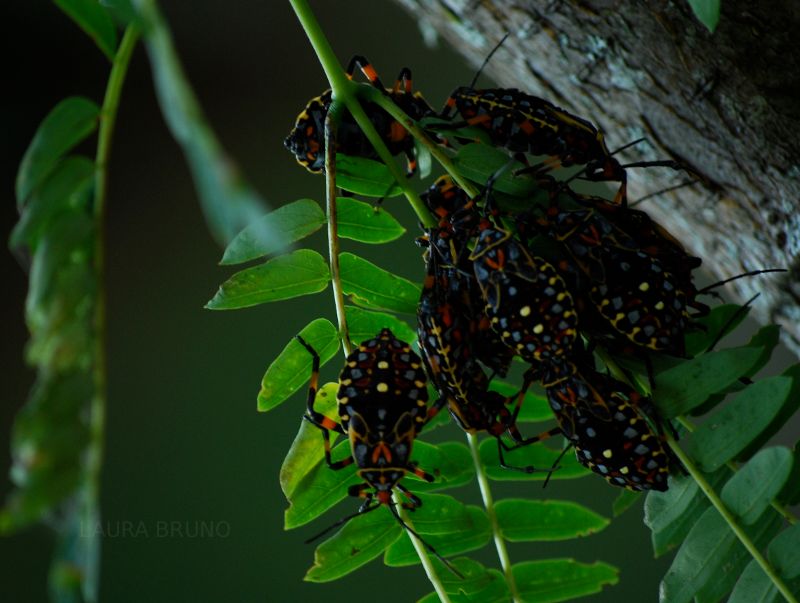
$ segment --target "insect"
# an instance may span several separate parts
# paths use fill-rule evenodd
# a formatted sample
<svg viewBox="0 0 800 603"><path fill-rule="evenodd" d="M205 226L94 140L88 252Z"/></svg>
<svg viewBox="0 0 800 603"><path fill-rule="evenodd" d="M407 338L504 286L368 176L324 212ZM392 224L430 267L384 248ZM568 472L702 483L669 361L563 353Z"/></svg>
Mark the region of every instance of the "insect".
<svg viewBox="0 0 800 603"><path fill-rule="evenodd" d="M417 466L411 459L414 440L423 427L439 410L444 402L428 408L427 379L422 367L421 360L408 343L401 341L388 329L383 329L372 339L362 342L347 358L339 377L339 388L337 394L339 423L314 409L314 405L318 384L320 358L316 351L298 335L297 339L313 357L311 382L308 393L306 419L322 431L325 459L330 469L339 470L354 463L364 483L350 487L348 495L365 499L358 512L333 525L310 540L314 540L351 518L383 506L388 507L401 526L417 538L453 571L458 573L400 517L391 496L396 488L406 499L400 506L412 511L422 506L422 501L399 482L409 472L428 482L435 481L433 476ZM330 432L343 435L350 441L351 455L339 461L331 460Z"/></svg>
<svg viewBox="0 0 800 603"><path fill-rule="evenodd" d="M602 476L611 484L633 490L667 490L670 469L681 464L668 446L661 428L661 421L651 399L642 396L630 387L608 375L599 372L588 362L559 359L541 364L538 370L545 388L546 396L564 435L575 448L577 460L592 471Z"/></svg>
<svg viewBox="0 0 800 603"><path fill-rule="evenodd" d="M319 96L311 99L297 118L294 127L284 141L284 145L307 170L313 173L321 173L324 167L325 120L332 100L331 90L327 90ZM420 94L413 92L411 71L406 68L402 69L392 89L384 88L373 67L364 57L356 55L351 60L345 73L351 80L358 67L370 84L391 98L407 115L416 120L434 112ZM407 171L410 176L417 170L413 139L404 127L375 103L363 103L365 112L392 154L404 153L407 159ZM336 150L346 155L377 159L378 155L349 112L344 112L336 133Z"/></svg>

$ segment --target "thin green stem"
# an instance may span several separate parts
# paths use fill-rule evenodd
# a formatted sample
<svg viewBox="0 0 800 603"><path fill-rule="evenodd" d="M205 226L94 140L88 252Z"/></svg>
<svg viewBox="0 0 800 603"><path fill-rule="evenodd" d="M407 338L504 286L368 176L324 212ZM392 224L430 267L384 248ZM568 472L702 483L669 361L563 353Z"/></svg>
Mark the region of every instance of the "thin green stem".
<svg viewBox="0 0 800 603"><path fill-rule="evenodd" d="M495 509L489 482L479 455L478 438L474 433L466 433L467 439L475 467L477 480L486 511L491 524L493 536L499 559L514 603L518 603L520 599L519 592L513 575L512 568L505 541L502 536Z"/></svg>
<svg viewBox="0 0 800 603"><path fill-rule="evenodd" d="M94 340L93 375L94 392L90 412L90 441L87 458L86 506L84 510L86 525L93 525L96 519L104 446L105 411L107 395L106 343L105 253L105 209L108 184L108 161L121 93L132 54L139 36L138 29L132 24L126 29L112 65L101 110L95 166L93 210L95 222L94 275L96 283L95 311L93 320ZM88 573L85 591L96 592L99 579L98 567L94 567Z"/></svg>
<svg viewBox="0 0 800 603"><path fill-rule="evenodd" d="M329 260L331 272L332 286L339 332L345 357L349 356L352 351L344 304L344 295L341 283L339 256L338 219L336 208L335 135L341 105L334 101L331 106L326 116L325 127L325 167L326 189L326 208L327 216Z"/></svg>
<svg viewBox="0 0 800 603"><path fill-rule="evenodd" d="M688 456L671 436L667 434L667 441L684 466L708 499L721 515L731 529L752 557L759 565L775 586L789 603L799 603L795 597L772 566L764 557L751 539L738 523L732 512L728 509L690 457Z"/></svg>
<svg viewBox="0 0 800 603"><path fill-rule="evenodd" d="M784 505L773 499L770 503L773 508L778 512L791 524L795 524L798 520L792 512ZM689 419L684 416L679 416L675 418L687 431L691 433L695 431L696 427ZM738 465L732 461L728 461L726 464L731 471L735 472L739 471Z"/></svg>

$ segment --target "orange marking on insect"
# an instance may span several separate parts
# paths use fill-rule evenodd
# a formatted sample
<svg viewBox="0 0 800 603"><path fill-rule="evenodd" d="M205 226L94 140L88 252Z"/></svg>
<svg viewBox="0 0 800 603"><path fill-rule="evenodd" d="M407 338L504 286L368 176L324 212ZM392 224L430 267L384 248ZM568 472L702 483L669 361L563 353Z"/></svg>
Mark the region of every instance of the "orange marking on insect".
<svg viewBox="0 0 800 603"><path fill-rule="evenodd" d="M362 71L367 79L371 82L374 82L379 79L377 74L374 68L369 64L362 67Z"/></svg>
<svg viewBox="0 0 800 603"><path fill-rule="evenodd" d="M525 120L520 125L520 129L526 134L531 135L537 130L534 126L529 120Z"/></svg>
<svg viewBox="0 0 800 603"><path fill-rule="evenodd" d="M336 429L339 425L334 421L328 417L324 417L321 423L322 427L323 427L330 430Z"/></svg>
<svg viewBox="0 0 800 603"><path fill-rule="evenodd" d="M468 119L467 122L468 125L478 125L482 124L487 123L491 120L491 116L487 113L483 113Z"/></svg>
<svg viewBox="0 0 800 603"><path fill-rule="evenodd" d="M373 451L372 458L372 462L377 464L382 457L387 463L391 463L392 457L391 449L387 446L385 442L380 442Z"/></svg>
<svg viewBox="0 0 800 603"><path fill-rule="evenodd" d="M398 142L404 140L407 135L406 129L398 122L394 121L391 125L390 129L389 140L393 142Z"/></svg>

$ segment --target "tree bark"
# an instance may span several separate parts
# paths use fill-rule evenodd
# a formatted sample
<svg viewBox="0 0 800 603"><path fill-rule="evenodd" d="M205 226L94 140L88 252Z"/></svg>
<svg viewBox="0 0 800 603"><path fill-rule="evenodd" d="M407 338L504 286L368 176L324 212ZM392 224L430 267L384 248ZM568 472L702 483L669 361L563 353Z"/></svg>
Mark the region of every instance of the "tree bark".
<svg viewBox="0 0 800 603"><path fill-rule="evenodd" d="M785 344L800 353L800 81L800 4L795 0L752 1L723 0L719 27L712 35L695 19L686 0L561 1L509 0L396 0L426 27L433 27L477 67L507 31L511 35L484 70L503 87L515 87L545 98L594 123L603 131L612 150L643 136L647 141L624 151L624 162L670 158L678 159L695 172L693 176L663 168L629 169L629 200L696 178L695 184L649 198L644 208L704 260L704 264L719 280L759 268L784 267L789 273L739 279L730 285L741 302L761 292L753 307L756 319L781 324Z"/></svg>

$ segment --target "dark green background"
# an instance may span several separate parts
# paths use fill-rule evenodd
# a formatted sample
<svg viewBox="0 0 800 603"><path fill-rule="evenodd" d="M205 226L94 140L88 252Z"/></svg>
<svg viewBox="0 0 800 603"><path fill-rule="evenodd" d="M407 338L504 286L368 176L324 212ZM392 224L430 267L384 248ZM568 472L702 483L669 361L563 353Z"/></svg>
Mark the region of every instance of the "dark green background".
<svg viewBox="0 0 800 603"><path fill-rule="evenodd" d="M101 592L103 601L342 601L369 598L387 603L413 601L431 590L419 568L387 569L378 562L338 582L320 586L301 581L314 550L302 541L357 505L350 500L319 521L291 533L281 530L285 502L278 485L278 468L299 424L304 405L300 394L269 414L257 414L254 402L263 371L285 343L314 316L334 317L330 293L233 312L211 312L201 308L232 270L216 266L221 254L207 233L183 157L165 128L154 97L147 60L141 48L135 54L124 92L112 154L108 220L108 319L109 395L106 456L102 488L104 527ZM322 198L324 179L308 175L282 147L282 140L305 101L325 88L324 77L286 1L162 2L187 72L217 133L253 184L275 206L301 197ZM59 99L77 93L101 100L109 65L88 39L50 3L3 3L8 87L3 97L3 178L0 238L5 239L15 219L13 180L18 161L40 120ZM472 72L449 48L426 49L414 22L390 2L317 1L316 13L343 63L355 52L369 56L387 84L404 64L414 69L415 85L438 107L452 88L469 80ZM511 558L574 557L587 563L600 558L622 567L622 584L586 601L656 601L658 578L669 562L653 560L639 506L600 535L564 544L510 545ZM35 376L23 363L25 274L6 252L0 258L4 279L0 422L0 495L8 492L8 430ZM46 601L46 573L53 540L46 528L35 528L0 542L0 601ZM413 244L415 220L399 198L386 204L410 229L399 245L384 247L345 246L417 281L421 276L420 252ZM577 498L606 516L616 492L599 479L589 478L572 482L554 481L545 493L550 498ZM173 521L192 532L201 521L228 537L161 536L158 525ZM543 496L538 484L495 485L495 495ZM470 485L461 495L477 503L476 486ZM325 239L318 233L309 243L322 252ZM488 564L496 561L489 547L479 554Z"/></svg>

